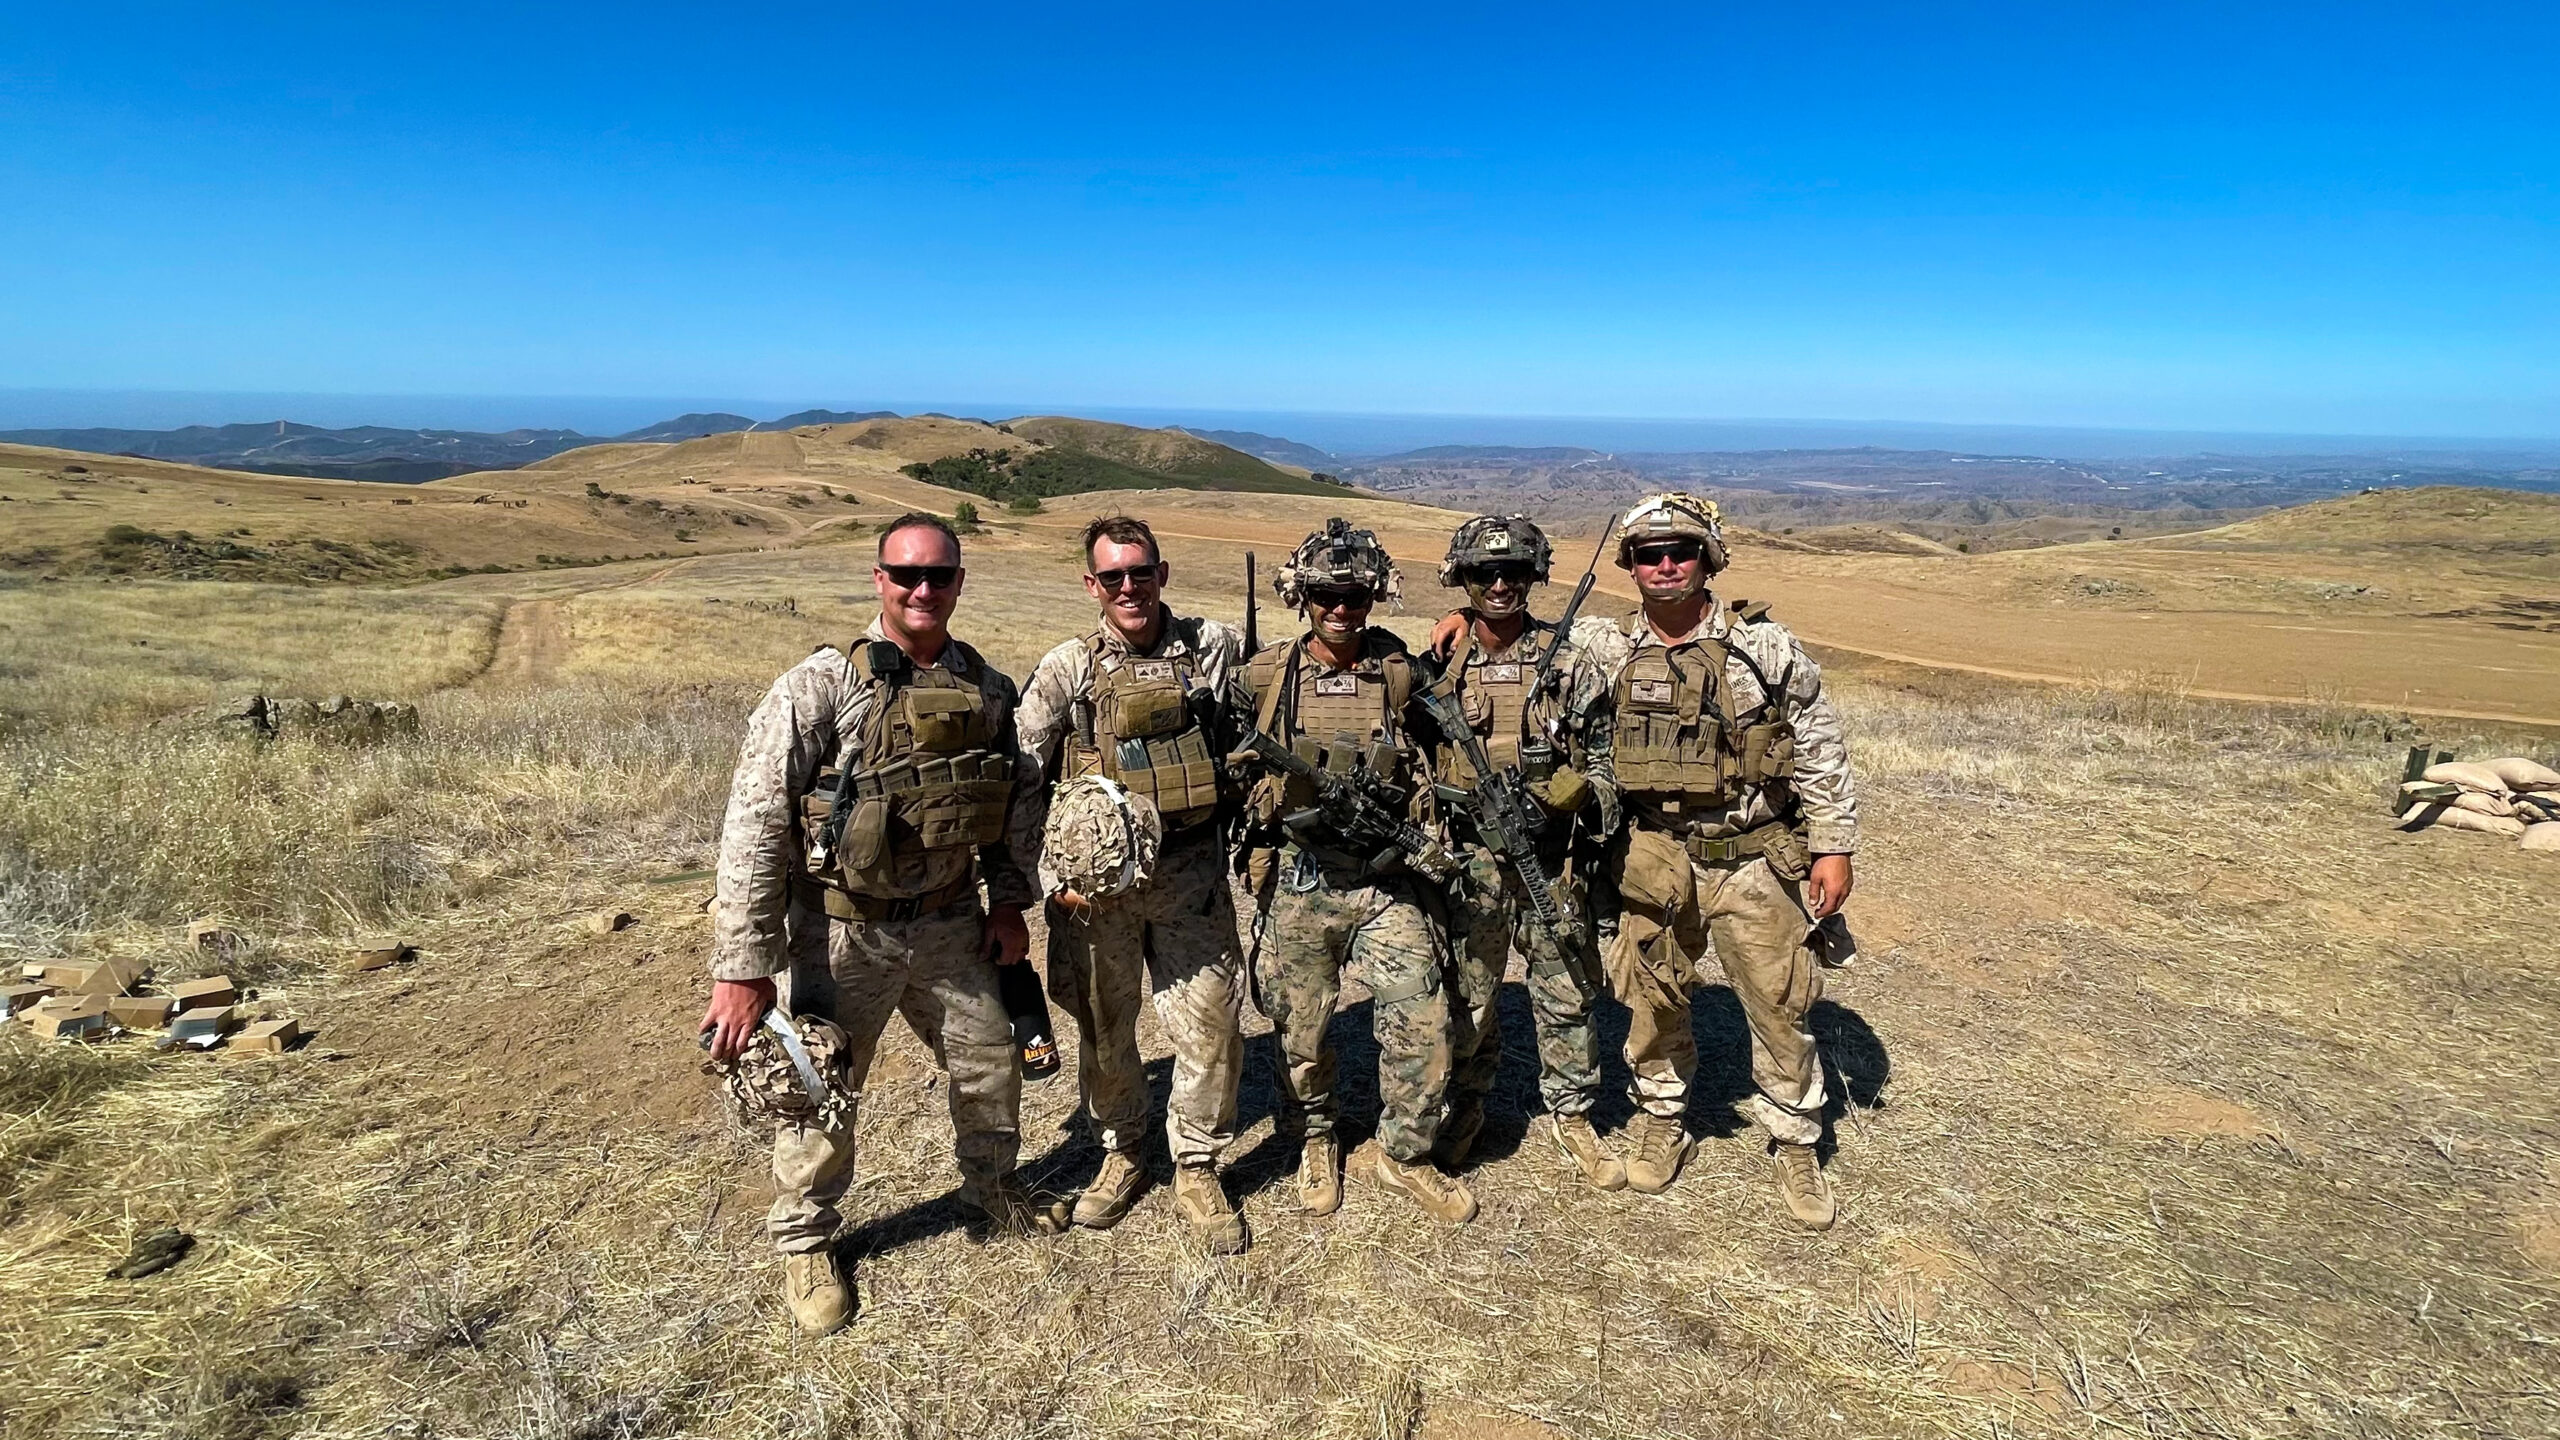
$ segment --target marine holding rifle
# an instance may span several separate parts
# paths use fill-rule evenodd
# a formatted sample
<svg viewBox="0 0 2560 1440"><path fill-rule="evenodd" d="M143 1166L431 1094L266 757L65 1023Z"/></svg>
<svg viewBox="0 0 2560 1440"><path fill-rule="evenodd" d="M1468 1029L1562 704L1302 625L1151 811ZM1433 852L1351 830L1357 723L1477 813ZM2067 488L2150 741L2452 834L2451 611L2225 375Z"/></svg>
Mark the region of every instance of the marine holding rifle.
<svg viewBox="0 0 2560 1440"><path fill-rule="evenodd" d="M1345 967L1360 963L1372 996L1381 1110L1372 1178L1446 1223L1465 1223L1478 1212L1474 1196L1432 1159L1451 1071L1449 999L1442 982L1447 950L1441 888L1457 867L1434 820L1430 760L1415 738L1431 729L1415 701L1416 669L1397 636L1369 627L1372 606L1398 590L1398 572L1374 535L1337 518L1301 543L1273 577L1281 600L1307 617L1307 632L1254 658L1244 673L1254 729L1244 738L1265 767L1247 807L1246 872L1258 905L1256 995L1279 1035L1282 1132L1300 1141L1299 1200L1308 1212L1328 1215L1342 1200L1335 1052L1328 1037Z"/></svg>
<svg viewBox="0 0 2560 1440"><path fill-rule="evenodd" d="M1464 1162L1480 1130L1502 1052L1498 995L1511 948L1523 956L1551 1136L1589 1184L1606 1191L1625 1187L1625 1167L1589 1120L1602 1083L1591 1008L1601 988L1581 868L1616 826L1617 805L1609 774L1609 694L1564 631L1529 614L1529 593L1551 573L1551 550L1544 532L1523 514L1470 518L1455 531L1440 574L1442 585L1466 588L1468 621L1438 678L1423 689L1442 737L1433 763L1461 846L1465 918L1452 969L1453 1073L1436 1155L1453 1170Z"/></svg>
<svg viewBox="0 0 2560 1440"><path fill-rule="evenodd" d="M853 1297L831 1249L856 1161L853 1106L891 1013L903 1014L945 1066L963 1203L999 1232L1029 1236L1063 1229L1065 1207L1033 1198L1016 1177L1022 1064L999 973L1015 966L1028 979L1025 910L1035 896L1020 860L1034 807L1015 803L1039 776L1017 746L1014 684L948 631L965 579L959 539L939 517L909 513L883 527L873 577L882 613L854 643L821 649L778 678L751 716L734 778L720 845L710 1007L702 1023L716 1062L736 1058L773 1007L832 1021L844 1034L841 1094L821 1115L777 1127L769 1233L786 1258L785 1301L802 1329L822 1334L846 1323Z"/></svg>
<svg viewBox="0 0 2560 1440"><path fill-rule="evenodd" d="M1046 908L1050 993L1077 1021L1079 1080L1106 1153L1101 1169L1074 1206L1074 1224L1103 1230L1121 1221L1150 1180L1142 1149L1151 1103L1136 1031L1141 1002L1150 996L1174 1051L1166 1132L1175 1169L1173 1204L1186 1223L1213 1253L1240 1254L1250 1242L1246 1222L1220 1186L1215 1162L1235 1137L1241 1062L1242 959L1223 834L1225 743L1235 732L1228 705L1242 657L1238 634L1215 620L1176 615L1161 597L1172 572L1145 522L1115 514L1094 520L1085 530L1086 589L1101 609L1097 628L1048 652L1028 682L1018 721L1022 748L1050 780L1072 782L1099 776L1111 804L1151 809L1163 837L1151 869L1117 894L1084 894L1063 885Z"/></svg>

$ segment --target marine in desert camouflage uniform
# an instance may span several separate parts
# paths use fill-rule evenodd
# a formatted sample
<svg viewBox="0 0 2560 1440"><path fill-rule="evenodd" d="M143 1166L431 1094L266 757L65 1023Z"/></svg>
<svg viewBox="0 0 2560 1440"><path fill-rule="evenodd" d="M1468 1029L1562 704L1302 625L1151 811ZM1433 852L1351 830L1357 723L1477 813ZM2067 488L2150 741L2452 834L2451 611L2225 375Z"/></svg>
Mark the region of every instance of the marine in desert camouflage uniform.
<svg viewBox="0 0 2560 1440"><path fill-rule="evenodd" d="M1399 852L1354 845L1311 813L1306 781L1265 773L1249 806L1248 877L1259 903L1257 998L1274 1023L1281 1051L1282 1132L1301 1139L1300 1204L1312 1214L1330 1214L1341 1203L1341 1154L1337 1137L1336 1057L1329 1035L1345 968L1361 964L1372 996L1381 1110L1372 1178L1442 1220L1463 1224L1477 1213L1474 1197L1432 1159L1452 1061L1443 898L1434 883L1413 874ZM1268 649L1246 667L1245 697L1257 728L1321 767L1346 775L1365 769L1418 801L1402 819L1428 818L1418 802L1429 781L1429 761L1414 742L1413 668L1400 640L1367 624L1373 603L1396 593L1397 572L1373 535L1336 519L1302 543L1273 578L1284 605L1304 610L1310 629L1295 640Z"/></svg>
<svg viewBox="0 0 2560 1440"><path fill-rule="evenodd" d="M1018 720L1022 748L1054 780L1101 773L1156 808L1166 831L1151 877L1127 893L1099 899L1065 892L1051 899L1046 912L1050 993L1078 1022L1079 1078L1107 1156L1074 1210L1076 1224L1105 1229L1123 1218L1148 1183L1141 1146L1151 1104L1136 1032L1141 999L1149 995L1175 1052L1165 1127L1175 1171L1175 1208L1213 1251L1240 1254L1249 1243L1249 1229L1220 1186L1214 1165L1235 1134L1242 1058L1242 955L1220 820L1222 740L1241 656L1241 637L1218 621L1176 616L1160 597L1171 572L1150 529L1130 516L1107 516L1087 526L1085 586L1100 606L1102 624L1046 654L1029 680Z"/></svg>
<svg viewBox="0 0 2560 1440"><path fill-rule="evenodd" d="M1655 1193L1671 1184L1691 1149L1684 1122L1696 1059L1689 1004L1698 964L1713 950L1749 1021L1754 1095L1745 1108L1768 1133L1781 1200L1801 1223L1827 1229L1837 1206L1815 1153L1826 1096L1822 1063L1806 1017L1823 990L1822 970L1807 942L1813 923L1838 911L1851 892L1858 806L1845 738L1817 666L1763 605L1719 601L1707 583L1727 562L1715 504L1672 492L1644 499L1619 522L1617 564L1632 571L1644 604L1622 621L1578 624L1575 637L1611 688L1614 702L1612 762L1630 816L1615 878L1623 909L1619 933L1607 954L1612 983L1632 1012L1627 1051L1638 1109L1627 1166L1632 1187Z"/></svg>
<svg viewBox="0 0 2560 1440"><path fill-rule="evenodd" d="M787 974L789 1011L832 1019L848 1037L847 1087L860 1091L889 1016L902 1013L945 1067L963 1202L1004 1233L1055 1233L1065 1209L1033 1199L1016 1178L1021 1063L998 988L997 963L1027 963L1024 911L1035 895L1014 850L1028 809L1013 802L1038 776L1016 745L1013 684L946 629L964 580L958 538L936 517L909 514L882 531L874 574L883 614L850 646L821 649L779 678L749 719L723 828L718 869L711 1008L704 1020L716 1061L736 1055ZM846 1323L852 1296L830 1248L856 1161L852 1115L835 1124L785 1124L776 1131L770 1235L786 1257L785 1299L802 1328L820 1334ZM840 775L857 777L834 849L821 847Z"/></svg>
<svg viewBox="0 0 2560 1440"><path fill-rule="evenodd" d="M1452 963L1453 1075L1435 1154L1451 1169L1463 1164L1481 1128L1502 1052L1499 993L1510 952L1522 954L1539 1058L1539 1086L1556 1143L1590 1184L1607 1191L1625 1187L1625 1168L1588 1118L1602 1087L1592 1007L1602 988L1575 836L1603 837L1615 829L1617 809L1609 762L1609 691L1568 637L1542 685L1536 673L1556 630L1529 613L1529 593L1550 575L1551 551L1544 533L1524 514L1470 518L1455 531L1439 577L1444 586L1463 586L1471 599L1446 643L1444 680L1497 770L1519 766L1534 800L1548 812L1537 854L1561 920L1560 933L1539 920L1517 870L1500 859L1463 804L1447 806L1466 859L1462 932ZM1433 763L1440 784L1472 790L1478 779L1464 755L1444 737Z"/></svg>

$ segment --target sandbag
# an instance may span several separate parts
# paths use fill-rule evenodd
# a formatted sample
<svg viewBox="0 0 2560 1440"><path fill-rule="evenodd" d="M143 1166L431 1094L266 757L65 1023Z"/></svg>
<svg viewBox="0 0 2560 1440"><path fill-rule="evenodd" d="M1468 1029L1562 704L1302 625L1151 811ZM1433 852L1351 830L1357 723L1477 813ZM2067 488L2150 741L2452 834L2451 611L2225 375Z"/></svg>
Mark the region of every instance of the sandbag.
<svg viewBox="0 0 2560 1440"><path fill-rule="evenodd" d="M2502 795L2465 790L2446 802L2453 807L2478 814L2496 817L2507 817L2516 814L2516 804Z"/></svg>
<svg viewBox="0 0 2560 1440"><path fill-rule="evenodd" d="M2515 818L2485 815L2447 805L2427 805L2411 811L2399 827L2405 830L2432 828L2468 830L2514 839L2521 837L2526 829L2524 822Z"/></svg>
<svg viewBox="0 0 2560 1440"><path fill-rule="evenodd" d="M2560 852L2560 822L2543 822L2526 826L2520 842L2523 849Z"/></svg>
<svg viewBox="0 0 2560 1440"><path fill-rule="evenodd" d="M2485 763L2452 761L2431 765L2423 772L2422 779L2428 782L2457 785L2467 790L2503 795L2510 786L2493 767Z"/></svg>
<svg viewBox="0 0 2560 1440"><path fill-rule="evenodd" d="M2547 791L2560 790L2560 772L2531 760L2518 756L2478 762L2480 766L2497 774L2509 790L2516 791Z"/></svg>

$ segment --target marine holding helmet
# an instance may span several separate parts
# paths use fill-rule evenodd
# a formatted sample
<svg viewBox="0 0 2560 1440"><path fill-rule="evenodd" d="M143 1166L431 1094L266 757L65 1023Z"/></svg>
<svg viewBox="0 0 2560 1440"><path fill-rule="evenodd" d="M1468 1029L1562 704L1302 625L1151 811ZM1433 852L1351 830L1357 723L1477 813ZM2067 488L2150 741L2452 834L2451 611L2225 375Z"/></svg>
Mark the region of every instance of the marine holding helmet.
<svg viewBox="0 0 2560 1440"><path fill-rule="evenodd" d="M1342 1200L1335 1054L1329 1034L1345 968L1361 964L1373 998L1381 1113L1371 1178L1444 1222L1465 1223L1478 1212L1473 1194L1433 1160L1452 1064L1444 897L1434 881L1415 874L1402 853L1341 832L1316 803L1310 781L1272 768L1260 776L1247 807L1246 872L1259 909L1253 984L1280 1042L1281 1131L1300 1142L1299 1200L1309 1213L1330 1214ZM1430 727L1414 702L1415 669L1399 638L1368 624L1375 603L1398 597L1401 578L1374 534L1336 517L1301 543L1273 576L1281 601L1307 618L1306 633L1260 654L1245 669L1245 695L1254 727L1306 762L1400 805L1403 820L1437 832L1431 793Z"/></svg>
<svg viewBox="0 0 2560 1440"><path fill-rule="evenodd" d="M1048 854L1047 953L1050 994L1078 1023L1078 1079L1106 1152L1102 1168L1075 1204L1074 1223L1099 1230L1119 1223L1150 1183L1142 1146L1151 1108L1137 1034L1138 1011L1150 994L1174 1052L1165 1130L1175 1165L1174 1205L1194 1233L1215 1253L1241 1253L1249 1243L1247 1224L1220 1186L1215 1162L1235 1136L1241 1059L1242 960L1220 822L1225 738L1241 655L1240 636L1218 621L1178 615L1161 598L1173 572L1144 521L1116 514L1093 520L1084 533L1085 587L1100 609L1100 624L1048 652L1031 675L1018 717L1021 745L1048 781L1082 788L1055 792L1055 804L1092 807L1101 821L1131 815L1117 825L1049 825L1050 849L1077 848L1078 855ZM1160 833L1160 842L1141 841L1115 874L1086 876L1089 837L1123 831ZM1152 847L1152 864L1134 863Z"/></svg>

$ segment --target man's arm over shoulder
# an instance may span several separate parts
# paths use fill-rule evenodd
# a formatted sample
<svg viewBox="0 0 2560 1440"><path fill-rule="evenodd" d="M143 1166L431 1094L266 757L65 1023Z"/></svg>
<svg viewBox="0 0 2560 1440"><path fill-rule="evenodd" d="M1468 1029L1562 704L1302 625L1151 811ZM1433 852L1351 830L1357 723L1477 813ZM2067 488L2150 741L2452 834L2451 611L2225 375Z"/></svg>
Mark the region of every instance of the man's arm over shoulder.
<svg viewBox="0 0 2560 1440"><path fill-rule="evenodd" d="M817 652L776 680L749 718L721 831L711 975L717 979L743 980L780 973L788 964L784 925L791 881L803 863L798 806L838 747L836 723L850 675L843 655L831 649Z"/></svg>
<svg viewBox="0 0 2560 1440"><path fill-rule="evenodd" d="M1014 712L1021 752L1041 766L1043 784L1055 769L1061 742L1071 724L1074 701L1088 689L1091 677L1091 650L1081 637L1058 644L1038 662Z"/></svg>

